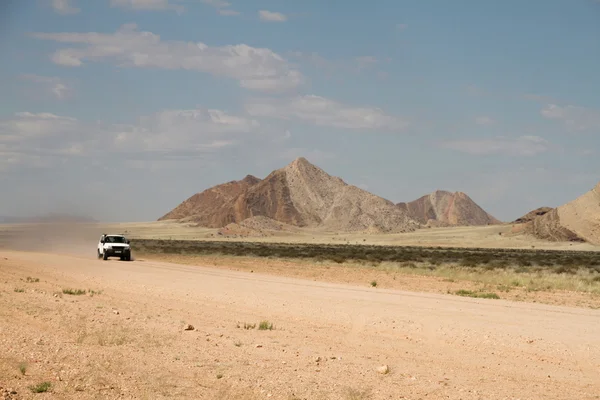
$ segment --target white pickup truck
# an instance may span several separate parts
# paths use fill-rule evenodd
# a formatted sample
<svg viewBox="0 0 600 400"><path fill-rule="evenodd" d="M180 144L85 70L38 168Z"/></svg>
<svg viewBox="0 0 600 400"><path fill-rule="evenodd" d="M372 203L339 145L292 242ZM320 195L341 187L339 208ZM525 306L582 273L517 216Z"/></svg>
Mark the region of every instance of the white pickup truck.
<svg viewBox="0 0 600 400"><path fill-rule="evenodd" d="M124 235L116 234L103 234L99 240L97 252L97 257L106 260L110 257L119 257L123 261L131 261L131 249L130 242Z"/></svg>

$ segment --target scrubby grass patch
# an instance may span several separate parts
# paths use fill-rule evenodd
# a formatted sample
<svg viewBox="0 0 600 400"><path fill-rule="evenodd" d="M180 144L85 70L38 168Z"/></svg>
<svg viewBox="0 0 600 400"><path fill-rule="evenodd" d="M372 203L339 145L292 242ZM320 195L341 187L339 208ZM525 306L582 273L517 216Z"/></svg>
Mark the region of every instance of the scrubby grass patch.
<svg viewBox="0 0 600 400"><path fill-rule="evenodd" d="M538 266L548 269L558 266L583 266L600 270L600 252L544 250L468 248L455 248L404 246L381 246L362 244L335 244L276 243L183 240L135 239L131 244L138 253L157 254L219 255L310 259L314 261L330 261L338 263L360 260L371 262L412 262L419 263L426 262L432 265L453 263L469 267L476 267L489 264L492 269L503 268L513 265L524 267L533 267Z"/></svg>
<svg viewBox="0 0 600 400"><path fill-rule="evenodd" d="M51 389L52 385L51 383L46 381L36 385L30 386L30 390L34 393L43 393L47 392Z"/></svg>
<svg viewBox="0 0 600 400"><path fill-rule="evenodd" d="M64 294L73 295L82 295L86 294L87 291L83 289L76 289L66 288L62 290L63 295Z"/></svg>
<svg viewBox="0 0 600 400"><path fill-rule="evenodd" d="M274 328L273 323L272 323L267 320L264 320L260 322L258 328L260 330L273 330Z"/></svg>
<svg viewBox="0 0 600 400"><path fill-rule="evenodd" d="M74 295L83 295L87 294L91 297L102 294L102 290L98 291L89 289L78 289L66 288L61 290L63 294Z"/></svg>
<svg viewBox="0 0 600 400"><path fill-rule="evenodd" d="M459 296L476 298L491 299L500 299L500 297L495 293L476 292L474 291L466 290L460 289L462 290L455 291L454 294Z"/></svg>

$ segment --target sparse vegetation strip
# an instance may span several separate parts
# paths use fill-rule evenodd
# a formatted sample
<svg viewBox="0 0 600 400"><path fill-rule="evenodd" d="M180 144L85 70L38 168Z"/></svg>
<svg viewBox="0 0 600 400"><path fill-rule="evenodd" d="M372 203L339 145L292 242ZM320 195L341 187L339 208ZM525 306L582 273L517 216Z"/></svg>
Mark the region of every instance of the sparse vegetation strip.
<svg viewBox="0 0 600 400"><path fill-rule="evenodd" d="M546 272L574 274L583 269L600 274L600 252L585 251L576 251L470 248L421 247L415 246L379 246L369 245L260 243L224 241L172 240L137 239L131 242L135 252L143 254L217 255L301 259L308 259L314 261L332 261L340 264L352 261L363 261L377 265L384 262L413 263L427 263L433 268L443 264L456 264L465 268L483 268L489 270L513 269L517 272Z"/></svg>

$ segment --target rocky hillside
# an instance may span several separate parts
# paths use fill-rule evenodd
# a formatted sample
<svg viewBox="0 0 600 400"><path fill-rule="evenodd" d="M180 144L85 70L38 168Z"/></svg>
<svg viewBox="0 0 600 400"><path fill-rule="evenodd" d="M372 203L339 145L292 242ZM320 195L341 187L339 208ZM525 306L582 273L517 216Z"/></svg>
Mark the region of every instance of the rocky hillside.
<svg viewBox="0 0 600 400"><path fill-rule="evenodd" d="M406 211L411 218L422 224L430 226L469 226L497 224L501 222L489 214L478 205L468 196L464 193L460 192L455 193L439 190L408 203L399 203L398 207Z"/></svg>
<svg viewBox="0 0 600 400"><path fill-rule="evenodd" d="M407 213L393 203L359 188L345 183L342 179L330 175L301 157L295 160L285 167L274 171L261 181L256 178L220 185L193 196L161 218L193 221L202 226L220 228L232 223L239 223L249 217L264 216L292 226L317 228L335 231L355 231L404 232L418 229L418 223L408 217Z"/></svg>
<svg viewBox="0 0 600 400"><path fill-rule="evenodd" d="M596 187L578 198L551 211L544 215L534 219L530 224L528 231L539 238L558 241L570 240L573 241L586 241L595 244L600 245L600 182Z"/></svg>
<svg viewBox="0 0 600 400"><path fill-rule="evenodd" d="M527 223L532 221L536 218L544 215L553 210L553 208L549 207L540 207L540 208L533 210L521 217L512 222L514 224L518 224Z"/></svg>
<svg viewBox="0 0 600 400"><path fill-rule="evenodd" d="M212 187L200 193L195 194L187 199L174 209L157 220L167 220L198 221L203 221L207 226L218 227L218 222L212 221L216 210L222 209L225 205L234 200L249 188L262 181L250 174L240 181L233 181Z"/></svg>

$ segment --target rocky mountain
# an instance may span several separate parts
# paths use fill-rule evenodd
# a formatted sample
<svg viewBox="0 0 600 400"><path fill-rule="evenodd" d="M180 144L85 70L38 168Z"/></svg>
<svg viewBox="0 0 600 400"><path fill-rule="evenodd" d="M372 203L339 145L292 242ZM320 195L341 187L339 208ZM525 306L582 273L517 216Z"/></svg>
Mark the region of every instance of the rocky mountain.
<svg viewBox="0 0 600 400"><path fill-rule="evenodd" d="M408 203L398 203L398 207L406 211L409 216L420 223L429 226L472 226L494 224L502 223L489 214L473 201L469 196L462 192L453 192L439 190Z"/></svg>
<svg viewBox="0 0 600 400"><path fill-rule="evenodd" d="M593 189L572 201L556 208L545 214L532 220L526 230L539 238L550 240L559 241L571 240L569 241L586 241L600 246L600 183L593 188Z"/></svg>
<svg viewBox="0 0 600 400"><path fill-rule="evenodd" d="M553 210L553 208L549 207L541 207L534 210L533 210L521 217L512 222L514 224L518 224L527 223L532 221L536 218L544 215Z"/></svg>
<svg viewBox="0 0 600 400"><path fill-rule="evenodd" d="M420 225L408 216L406 211L391 202L345 182L340 178L331 176L305 159L300 157L285 167L274 171L262 180L252 177L211 188L191 197L159 220L175 219L196 222L201 226L220 228L232 223L239 223L248 218L263 216L293 226L317 228L334 231L350 231L405 232L417 229Z"/></svg>
<svg viewBox="0 0 600 400"><path fill-rule="evenodd" d="M166 220L175 220L203 222L206 226L213 227L217 227L219 218L215 214L215 210L220 210L227 204L235 199L246 190L260 182L261 180L251 175L247 175L244 179L237 181L232 181L212 187L200 193L195 194L187 199L170 212L158 219L159 221Z"/></svg>

